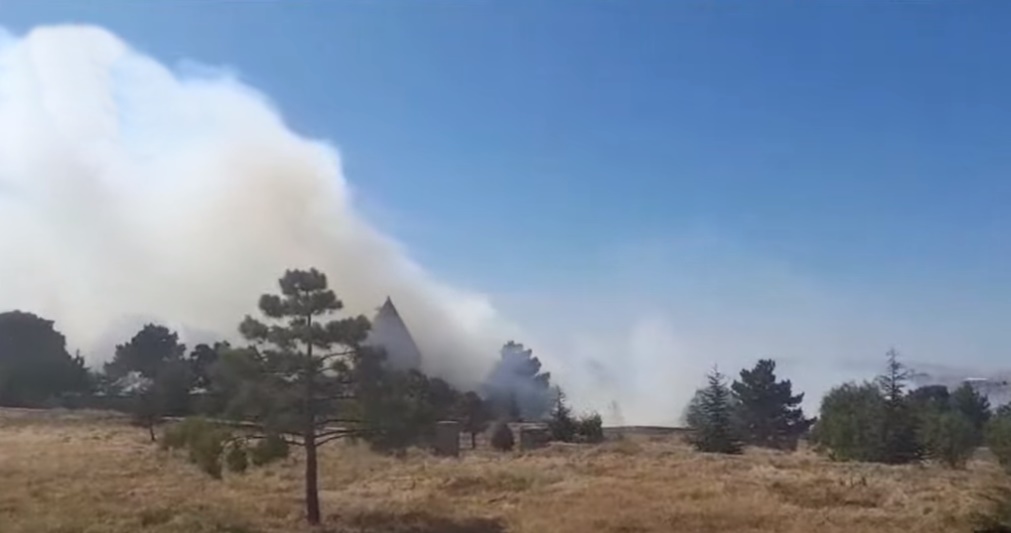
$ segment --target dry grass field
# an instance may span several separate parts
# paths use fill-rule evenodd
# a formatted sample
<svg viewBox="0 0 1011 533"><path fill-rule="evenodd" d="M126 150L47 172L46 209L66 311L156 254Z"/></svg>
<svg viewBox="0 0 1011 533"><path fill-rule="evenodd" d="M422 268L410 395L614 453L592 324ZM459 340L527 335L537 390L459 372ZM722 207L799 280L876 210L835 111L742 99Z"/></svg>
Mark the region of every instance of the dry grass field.
<svg viewBox="0 0 1011 533"><path fill-rule="evenodd" d="M528 454L465 453L459 460L435 458L418 451L402 459L377 456L359 447L342 444L326 447L321 468L321 496L327 532L415 532L711 532L946 532L971 531L970 516L984 505L983 496L991 486L1007 482L990 461L974 461L967 471L950 471L928 466L885 467L877 465L833 464L803 451L790 455L756 451L737 458L697 454L672 439L626 439L597 446L554 446ZM5 533L233 533L305 531L301 521L301 472L298 458L214 482L180 457L164 452L147 442L147 433L106 414L0 411L0 532Z"/></svg>

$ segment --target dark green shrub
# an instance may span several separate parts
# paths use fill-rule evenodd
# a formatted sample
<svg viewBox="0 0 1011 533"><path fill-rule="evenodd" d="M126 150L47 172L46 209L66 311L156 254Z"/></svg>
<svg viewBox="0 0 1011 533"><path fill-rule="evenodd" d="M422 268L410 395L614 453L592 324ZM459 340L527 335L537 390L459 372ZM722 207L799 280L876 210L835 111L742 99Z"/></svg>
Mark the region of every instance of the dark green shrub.
<svg viewBox="0 0 1011 533"><path fill-rule="evenodd" d="M833 460L852 461L877 461L883 456L883 424L885 405L885 400L879 388L873 384L867 383L860 384L848 383L832 389L822 398L820 416L814 427L812 439L819 451L826 452Z"/></svg>
<svg viewBox="0 0 1011 533"><path fill-rule="evenodd" d="M554 405L550 413L550 417L548 421L548 429L551 435L551 439L555 441L568 442L574 441L577 433L577 422L572 416L570 408L565 403L564 396L560 391Z"/></svg>
<svg viewBox="0 0 1011 533"><path fill-rule="evenodd" d="M213 424L203 418L197 417L188 417L182 421L169 426L164 430L160 444L163 449L181 449L189 447L190 443L199 435L214 430Z"/></svg>
<svg viewBox="0 0 1011 533"><path fill-rule="evenodd" d="M950 411L930 410L921 416L920 441L928 457L933 460L953 468L960 468L964 466L975 450L977 435L973 422L960 412Z"/></svg>
<svg viewBox="0 0 1011 533"><path fill-rule="evenodd" d="M513 432L506 422L500 421L494 424L491 429L491 433L490 442L492 447L500 451L508 451L512 450L515 444Z"/></svg>
<svg viewBox="0 0 1011 533"><path fill-rule="evenodd" d="M250 458L253 464L257 466L261 466L274 460L287 457L289 453L289 445L279 434L268 434L267 436L259 440L250 448Z"/></svg>
<svg viewBox="0 0 1011 533"><path fill-rule="evenodd" d="M576 432L582 442L597 443L604 441L604 436L601 416L597 413L593 413L581 417L576 423Z"/></svg>
<svg viewBox="0 0 1011 533"><path fill-rule="evenodd" d="M222 457L226 435L217 429L195 434L189 444L189 460L210 476L216 479L220 479L222 474Z"/></svg>
<svg viewBox="0 0 1011 533"><path fill-rule="evenodd" d="M232 433L200 417L191 417L166 429L163 435L161 446L165 449L187 449L189 460L202 470L216 479L220 479L222 472L222 456L224 452L225 443L232 440Z"/></svg>
<svg viewBox="0 0 1011 533"><path fill-rule="evenodd" d="M956 411L962 414L969 421L973 428L973 443L978 446L982 444L984 436L985 427L991 416L991 408L989 400L986 395L979 393L970 383L963 383L960 387L952 392L950 396L951 407Z"/></svg>
<svg viewBox="0 0 1011 533"><path fill-rule="evenodd" d="M242 473L246 471L249 464L249 460L246 448L241 442L233 442L228 448L225 455L225 462L230 472Z"/></svg>
<svg viewBox="0 0 1011 533"><path fill-rule="evenodd" d="M990 420L987 425L986 432L986 444L989 449L997 459L1000 464L1007 472L1011 473L1011 406L1004 406Z"/></svg>

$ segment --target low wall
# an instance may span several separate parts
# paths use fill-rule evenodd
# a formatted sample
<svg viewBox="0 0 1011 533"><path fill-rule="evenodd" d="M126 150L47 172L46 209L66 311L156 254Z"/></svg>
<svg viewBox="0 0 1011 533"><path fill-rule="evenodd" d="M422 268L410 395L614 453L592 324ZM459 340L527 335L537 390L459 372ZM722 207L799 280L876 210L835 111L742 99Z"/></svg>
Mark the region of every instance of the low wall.
<svg viewBox="0 0 1011 533"><path fill-rule="evenodd" d="M603 428L605 439L610 440L626 437L665 438L684 438L691 434L691 429L680 427L655 426L614 426Z"/></svg>

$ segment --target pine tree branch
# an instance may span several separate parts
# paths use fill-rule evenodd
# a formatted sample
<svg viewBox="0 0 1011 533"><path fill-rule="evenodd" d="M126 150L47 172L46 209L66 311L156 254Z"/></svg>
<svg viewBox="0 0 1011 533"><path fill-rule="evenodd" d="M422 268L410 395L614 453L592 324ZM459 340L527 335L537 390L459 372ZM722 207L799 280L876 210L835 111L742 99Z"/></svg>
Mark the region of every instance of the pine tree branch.
<svg viewBox="0 0 1011 533"><path fill-rule="evenodd" d="M377 432L377 430L361 429L346 429L344 430L339 430L329 431L317 434L317 446L339 439L344 438L369 435Z"/></svg>
<svg viewBox="0 0 1011 533"><path fill-rule="evenodd" d="M343 434L331 435L320 439L316 441L316 446L320 446L330 442L338 439L350 437L355 435L355 433L341 433Z"/></svg>
<svg viewBox="0 0 1011 533"><path fill-rule="evenodd" d="M329 418L315 422L315 426L320 427L324 427L328 425L338 423L342 423L359 424L363 422L361 419L347 418Z"/></svg>
<svg viewBox="0 0 1011 533"><path fill-rule="evenodd" d="M363 430L358 429L340 428L336 428L330 430L318 432L315 436L317 439L329 437L339 435L348 435L357 433L361 433Z"/></svg>
<svg viewBox="0 0 1011 533"><path fill-rule="evenodd" d="M242 440L261 440L279 437L284 442L289 445L299 446L304 447L304 442L297 440L293 437L286 437L281 434L272 434L274 435L266 434L247 434L243 435L237 435L225 441L225 445Z"/></svg>

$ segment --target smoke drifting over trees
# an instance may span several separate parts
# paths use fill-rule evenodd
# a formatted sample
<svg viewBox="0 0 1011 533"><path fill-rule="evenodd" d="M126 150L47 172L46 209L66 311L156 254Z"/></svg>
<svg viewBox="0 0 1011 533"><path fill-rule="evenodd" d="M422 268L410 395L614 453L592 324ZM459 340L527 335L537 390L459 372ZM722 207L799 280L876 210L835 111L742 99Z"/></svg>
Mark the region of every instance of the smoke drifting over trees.
<svg viewBox="0 0 1011 533"><path fill-rule="evenodd" d="M278 272L293 264L320 265L351 310L368 314L392 294L426 357L426 370L459 382L477 383L487 371L511 330L482 295L459 291L432 278L406 255L396 242L367 224L353 208L353 193L341 172L340 156L332 146L293 134L266 98L223 73L180 75L133 51L108 32L90 27L39 28L21 39L0 33L0 231L0 299L7 308L26 309L51 318L93 365L110 359L114 343L145 322L159 322L178 330L189 345L234 334L234 319L248 310L248 295L270 289Z"/></svg>
<svg viewBox="0 0 1011 533"><path fill-rule="evenodd" d="M850 359L894 342L930 362L958 353L960 361L982 367L1006 344L999 328L985 321L965 323L938 301L898 298L912 307L936 310L936 316L897 322L903 304L871 302L859 286L836 290L720 239L678 233L602 248L600 264L587 268L601 273L557 287L526 287L518 294L496 294L496 308L485 295L459 289L430 275L393 239L372 227L355 208L355 192L342 173L340 155L332 145L293 133L268 98L224 71L210 67L170 68L135 51L107 31L95 27L65 26L38 29L20 37L0 31L0 258L0 299L4 310L20 309L55 321L71 354L78 349L93 368L111 359L116 345L150 322L176 330L187 346L234 339L234 318L248 312L248 295L272 290L277 273L291 267L315 266L325 272L350 312L371 315L391 295L424 356L424 371L468 390L480 384L498 361L501 344L511 338L527 342L577 407L602 411L611 423L673 424L709 364L730 368L751 364L756 352L774 355L785 370L802 370L793 378L811 412L819 396L842 378L855 379L879 362ZM522 321L522 329L504 316Z"/></svg>

